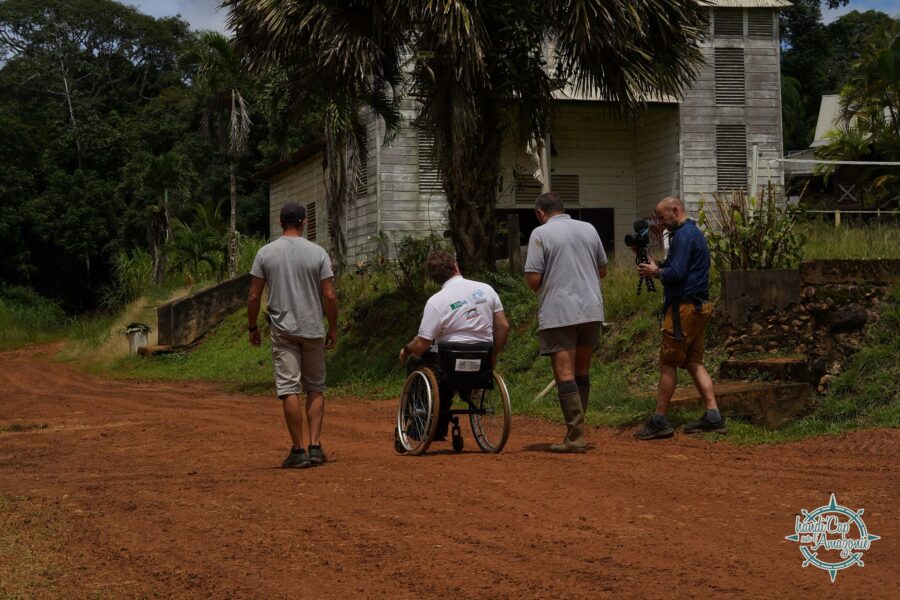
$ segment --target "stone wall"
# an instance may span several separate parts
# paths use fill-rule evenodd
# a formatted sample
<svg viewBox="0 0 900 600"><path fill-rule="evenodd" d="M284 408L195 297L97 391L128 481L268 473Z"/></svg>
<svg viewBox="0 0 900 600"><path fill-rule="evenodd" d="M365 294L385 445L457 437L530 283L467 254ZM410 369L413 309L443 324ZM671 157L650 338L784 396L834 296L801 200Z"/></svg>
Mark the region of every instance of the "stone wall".
<svg viewBox="0 0 900 600"><path fill-rule="evenodd" d="M249 273L206 289L187 297L163 305L158 308L158 341L160 345L176 348L191 345L226 317L245 305L250 286L251 276Z"/></svg>
<svg viewBox="0 0 900 600"><path fill-rule="evenodd" d="M821 394L827 390L828 382L845 368L853 354L862 348L865 326L878 320L877 306L888 293L891 285L900 279L900 260L829 260L804 262L799 269L800 290L795 301L781 308L773 308L769 305L752 306L747 309L746 322L726 316L724 328L726 334L725 349L729 356L793 354L806 357L810 381Z"/></svg>

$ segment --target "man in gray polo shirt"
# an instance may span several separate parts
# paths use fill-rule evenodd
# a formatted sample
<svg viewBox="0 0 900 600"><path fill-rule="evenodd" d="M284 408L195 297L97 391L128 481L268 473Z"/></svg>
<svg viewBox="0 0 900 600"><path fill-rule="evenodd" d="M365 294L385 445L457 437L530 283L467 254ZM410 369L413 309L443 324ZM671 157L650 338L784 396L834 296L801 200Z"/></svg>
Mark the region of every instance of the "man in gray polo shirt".
<svg viewBox="0 0 900 600"><path fill-rule="evenodd" d="M539 337L541 354L550 356L560 404L567 426L567 433L562 443L550 445L550 450L558 452L585 452L583 426L590 393L590 364L593 353L599 343L600 325L604 318L600 281L607 274L607 258L597 231L591 224L576 220L565 214L562 200L553 192L541 195L535 202L535 211L540 224L530 235L525 269L525 281L539 295Z"/></svg>
<svg viewBox="0 0 900 600"><path fill-rule="evenodd" d="M251 269L252 280L247 307L251 345L260 345L261 339L257 321L263 287L269 285L268 307L277 395L283 402L284 415L293 444L291 451L281 464L286 468L303 468L324 463L326 458L319 442L324 414L325 366L325 350L336 346L337 303L331 261L323 248L301 237L305 224L306 214L305 207L288 201L279 213L283 235L258 251ZM304 449L303 426L303 406L300 399L301 392L306 394L305 410L309 437L309 453ZM329 325L326 333L323 322L323 309Z"/></svg>

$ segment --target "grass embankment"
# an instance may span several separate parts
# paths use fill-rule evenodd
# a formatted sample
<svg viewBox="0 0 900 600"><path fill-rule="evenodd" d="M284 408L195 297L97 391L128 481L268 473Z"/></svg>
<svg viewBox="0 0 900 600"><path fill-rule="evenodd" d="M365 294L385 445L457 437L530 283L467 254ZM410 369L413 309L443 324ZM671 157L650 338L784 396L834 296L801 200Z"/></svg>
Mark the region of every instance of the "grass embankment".
<svg viewBox="0 0 900 600"><path fill-rule="evenodd" d="M423 297L409 297L399 292L391 277L383 274L344 277L337 283L341 307L339 347L329 354L328 377L331 394L372 398L396 397L405 377L396 360L398 349L415 334L428 290ZM608 324L592 367L592 398L587 420L592 425L621 426L639 422L652 410L657 375L658 323L656 316L662 293L636 295L634 267L630 261L614 263L602 285ZM895 382L900 380L899 364L890 359L900 353L900 317L897 313L900 293L896 291L892 298L882 304L882 320L869 330L867 346L856 356L847 372L834 381L829 395L819 401L816 413L776 433L744 423L732 422L727 440L739 443L780 441L871 426L899 426L900 406ZM215 329L193 351L142 359L115 354L114 360L101 361L95 357L108 354L108 337L75 332L81 350L73 355L79 360L92 359L94 368L115 376L169 380L195 379L216 382L228 388L249 393L271 394L273 389L270 350L265 334L263 347L253 348L247 342L244 311L238 311ZM503 271L483 276L500 294L512 327L510 341L497 366L510 386L515 412L560 420L554 391L537 400L536 396L553 379L548 360L539 356L536 329L536 298L520 279ZM826 224L805 225L807 258L900 258L900 227L838 228ZM723 357L721 336L714 322L708 332L706 367L714 374ZM679 371L679 385L692 385L687 374ZM681 422L694 415L675 413L672 421ZM718 281L713 277L712 296L717 296Z"/></svg>

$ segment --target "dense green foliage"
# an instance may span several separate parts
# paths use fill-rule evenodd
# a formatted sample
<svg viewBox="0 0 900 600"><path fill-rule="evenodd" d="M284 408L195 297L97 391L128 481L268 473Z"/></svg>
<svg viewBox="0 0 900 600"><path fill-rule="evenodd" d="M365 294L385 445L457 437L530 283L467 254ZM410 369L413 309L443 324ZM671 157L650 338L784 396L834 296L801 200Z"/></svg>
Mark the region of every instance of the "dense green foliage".
<svg viewBox="0 0 900 600"><path fill-rule="evenodd" d="M881 28L897 21L892 16L873 10L864 12L852 11L828 24L822 24L822 7L836 8L847 4L848 0L795 0L791 6L780 10L782 52L784 144L786 151L807 148L812 140L822 95L839 93L848 80L853 66L861 57L867 40Z"/></svg>
<svg viewBox="0 0 900 600"><path fill-rule="evenodd" d="M230 159L203 130L204 109L208 107L208 89L194 85L196 66L180 59L198 38L180 18L155 19L114 0L5 0L0 6L0 162L0 283L29 286L60 304L68 312L91 310L110 297L110 286L116 284L117 256L146 251L154 258L156 281L161 282L166 261L171 271L191 270L205 257L187 257L185 232L212 231L197 220L197 206L216 206L228 200ZM268 210L265 189L251 174L277 157L277 146L270 139L265 112L256 106L255 90L249 90L247 103L255 126L235 171L237 230L245 234L267 234ZM185 225L178 240L173 240L175 222ZM212 242L203 240L204 255ZM169 252L169 242L181 247Z"/></svg>

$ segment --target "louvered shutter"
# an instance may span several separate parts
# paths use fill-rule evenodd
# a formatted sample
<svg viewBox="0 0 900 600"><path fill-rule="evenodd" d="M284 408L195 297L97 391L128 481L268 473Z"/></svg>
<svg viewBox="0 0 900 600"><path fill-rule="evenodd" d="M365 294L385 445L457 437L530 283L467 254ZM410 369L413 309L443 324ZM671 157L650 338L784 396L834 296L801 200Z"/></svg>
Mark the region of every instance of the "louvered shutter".
<svg viewBox="0 0 900 600"><path fill-rule="evenodd" d="M758 8L748 9L748 37L755 39L766 39L770 40L774 38L774 11L770 9Z"/></svg>
<svg viewBox="0 0 900 600"><path fill-rule="evenodd" d="M359 199L368 195L369 191L369 167L371 162L371 157L367 155L365 161L360 166L358 173L358 184L356 198Z"/></svg>
<svg viewBox="0 0 900 600"><path fill-rule="evenodd" d="M434 137L419 127L417 133L418 159L419 191L420 195L439 195L444 193L435 156L433 151L434 147Z"/></svg>
<svg viewBox="0 0 900 600"><path fill-rule="evenodd" d="M714 36L717 38L743 38L744 33L743 20L743 9L716 9L714 15Z"/></svg>
<svg viewBox="0 0 900 600"><path fill-rule="evenodd" d="M526 204L533 205L538 196L542 195L542 184L529 174L518 174L515 183L514 201L518 204Z"/></svg>
<svg viewBox="0 0 900 600"><path fill-rule="evenodd" d="M580 203L579 175L559 175L553 174L551 181L552 190L560 196L564 203L568 205Z"/></svg>
<svg viewBox="0 0 900 600"><path fill-rule="evenodd" d="M317 237L316 202L311 202L306 205L306 209L307 213L306 218L306 238L310 241L316 241Z"/></svg>
<svg viewBox="0 0 900 600"><path fill-rule="evenodd" d="M747 141L745 125L716 125L716 157L717 189L720 193L740 188L746 189L747 183Z"/></svg>
<svg viewBox="0 0 900 600"><path fill-rule="evenodd" d="M745 105L745 77L744 50L740 48L716 48L714 53L715 89L716 105Z"/></svg>

